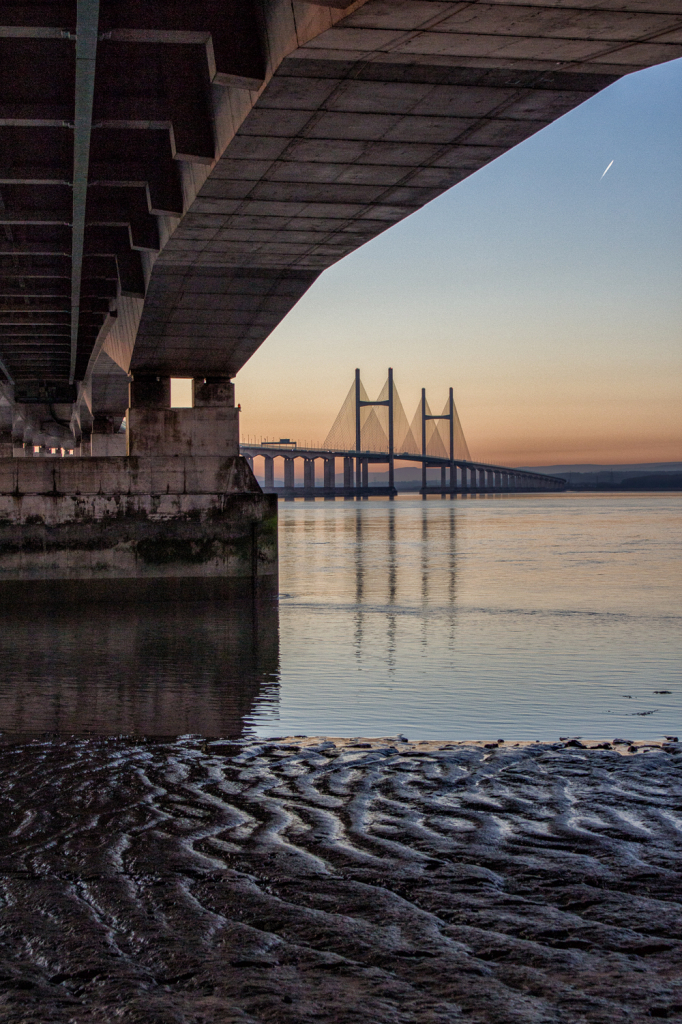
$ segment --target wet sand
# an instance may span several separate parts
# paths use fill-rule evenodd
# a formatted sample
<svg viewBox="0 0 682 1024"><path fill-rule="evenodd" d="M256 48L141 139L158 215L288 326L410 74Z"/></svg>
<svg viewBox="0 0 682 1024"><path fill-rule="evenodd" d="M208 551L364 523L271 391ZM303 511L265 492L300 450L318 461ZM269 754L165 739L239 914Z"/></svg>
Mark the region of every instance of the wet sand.
<svg viewBox="0 0 682 1024"><path fill-rule="evenodd" d="M256 743L186 737L172 740L46 739L0 747L0 1020L9 1024L143 1022L147 1024L231 1024L325 1022L332 1024L441 1024L463 1020L482 1024L682 1021L682 746L678 743L563 743L409 743L399 738L345 740L295 737Z"/></svg>

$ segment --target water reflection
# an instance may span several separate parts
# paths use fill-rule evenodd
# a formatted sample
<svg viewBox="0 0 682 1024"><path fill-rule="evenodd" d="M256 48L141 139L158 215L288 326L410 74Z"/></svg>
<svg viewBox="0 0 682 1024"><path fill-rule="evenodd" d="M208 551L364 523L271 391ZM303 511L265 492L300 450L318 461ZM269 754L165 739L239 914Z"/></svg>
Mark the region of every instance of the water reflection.
<svg viewBox="0 0 682 1024"><path fill-rule="evenodd" d="M189 733L238 737L251 717L266 721L275 713L279 694L279 630L277 602L244 600L237 602L172 603L106 607L100 605L3 616L0 628L0 729L5 737L47 733L176 735Z"/></svg>
<svg viewBox="0 0 682 1024"><path fill-rule="evenodd" d="M679 541L679 498L548 495L484 497L454 502L402 498L395 502L292 504L280 508L281 652L281 691L276 734L387 736L402 730L417 737L472 739L507 735L532 739L570 734L600 737L636 732L679 732L679 639L671 625L681 584L672 549ZM260 732L269 733L269 725L253 720ZM678 719L669 718L674 703Z"/></svg>
<svg viewBox="0 0 682 1024"><path fill-rule="evenodd" d="M233 736L252 729L263 735L389 736L401 731L418 738L556 738L560 735L607 736L678 734L681 713L678 551L682 551L678 496L526 496L460 501L332 502L280 504L281 603L111 605L1 617L0 622L0 730L5 734L67 733L176 735L186 733Z"/></svg>
<svg viewBox="0 0 682 1024"><path fill-rule="evenodd" d="M281 577L287 626L286 658L282 672L335 671L343 663L354 668L354 675L378 670L390 679L410 648L443 645L443 624L447 621L447 636L452 638L455 629L457 588L456 507L441 505L435 518L432 503L415 503L411 510L400 503L370 502L346 506L289 506L282 511L280 521ZM319 615L323 616L322 637L316 632ZM325 677L319 672L319 687L325 687Z"/></svg>

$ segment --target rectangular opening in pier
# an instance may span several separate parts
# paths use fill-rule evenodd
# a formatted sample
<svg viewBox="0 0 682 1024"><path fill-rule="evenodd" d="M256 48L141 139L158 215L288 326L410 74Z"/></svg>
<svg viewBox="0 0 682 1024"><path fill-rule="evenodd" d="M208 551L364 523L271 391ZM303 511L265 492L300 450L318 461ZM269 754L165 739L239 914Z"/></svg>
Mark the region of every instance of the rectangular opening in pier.
<svg viewBox="0 0 682 1024"><path fill-rule="evenodd" d="M171 408L192 408L194 405L194 399L193 378L176 378L170 377L170 404Z"/></svg>

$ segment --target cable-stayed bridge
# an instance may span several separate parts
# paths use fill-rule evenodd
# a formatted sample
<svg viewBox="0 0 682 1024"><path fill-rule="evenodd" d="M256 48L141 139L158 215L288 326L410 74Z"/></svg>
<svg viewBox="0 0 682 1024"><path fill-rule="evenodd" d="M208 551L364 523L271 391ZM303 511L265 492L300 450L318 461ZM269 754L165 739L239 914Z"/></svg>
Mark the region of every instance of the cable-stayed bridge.
<svg viewBox="0 0 682 1024"><path fill-rule="evenodd" d="M387 380L377 399L371 401L361 381L359 369L343 404L322 446L301 447L288 439L258 444L242 444L239 449L253 467L255 457L264 459L264 491L290 500L297 497L333 499L337 497L362 499L377 496L393 498L397 493L395 482L395 462L415 462L422 466L421 495L435 494L448 495L505 492L563 490L567 485L563 478L472 461L450 387L447 401L440 413L432 413L424 390L411 422L407 417L393 378L393 370L389 367ZM388 465L388 485L372 485L369 481L369 465ZM283 486L275 486L275 461L278 457L283 460ZM295 459L303 459L303 482L296 486ZM336 459L343 459L343 485L336 485ZM440 481L435 483L427 478L428 469L440 468ZM319 459L323 465L323 480L318 482L316 464Z"/></svg>

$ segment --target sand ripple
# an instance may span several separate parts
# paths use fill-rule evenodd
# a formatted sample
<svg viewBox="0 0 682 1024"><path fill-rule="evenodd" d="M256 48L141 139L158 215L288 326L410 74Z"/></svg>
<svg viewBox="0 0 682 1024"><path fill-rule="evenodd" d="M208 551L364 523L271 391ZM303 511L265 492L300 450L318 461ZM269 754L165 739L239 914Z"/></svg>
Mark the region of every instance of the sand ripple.
<svg viewBox="0 0 682 1024"><path fill-rule="evenodd" d="M614 751L538 746L516 748L376 742L354 746L326 741L244 744L187 738L168 742L69 740L8 746L0 749L0 1019L8 1024L107 1022L222 1024L344 1022L444 1024L455 1021L541 1024L682 1020L682 753L677 745L624 757Z"/></svg>

